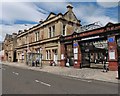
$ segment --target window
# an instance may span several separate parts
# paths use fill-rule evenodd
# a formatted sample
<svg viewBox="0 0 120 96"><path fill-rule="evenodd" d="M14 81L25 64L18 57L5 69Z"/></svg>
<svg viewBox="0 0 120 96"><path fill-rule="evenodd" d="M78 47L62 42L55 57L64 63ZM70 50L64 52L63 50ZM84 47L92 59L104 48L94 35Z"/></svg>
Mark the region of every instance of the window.
<svg viewBox="0 0 120 96"><path fill-rule="evenodd" d="M51 58L51 51L50 50L46 50L46 60L50 60Z"/></svg>
<svg viewBox="0 0 120 96"><path fill-rule="evenodd" d="M39 32L36 32L35 35L35 41L38 41L39 39Z"/></svg>
<svg viewBox="0 0 120 96"><path fill-rule="evenodd" d="M49 38L56 36L55 35L55 25L51 27L49 27Z"/></svg>
<svg viewBox="0 0 120 96"><path fill-rule="evenodd" d="M40 49L37 49L36 52L39 53L40 53Z"/></svg>
<svg viewBox="0 0 120 96"><path fill-rule="evenodd" d="M52 35L54 38L55 34L55 26L52 26L52 32L53 30Z"/></svg>
<svg viewBox="0 0 120 96"><path fill-rule="evenodd" d="M46 50L46 60L48 60L48 50Z"/></svg>
<svg viewBox="0 0 120 96"><path fill-rule="evenodd" d="M51 27L49 27L49 38L51 38Z"/></svg>
<svg viewBox="0 0 120 96"><path fill-rule="evenodd" d="M63 31L62 35L66 35L66 32L65 27L67 26L63 25Z"/></svg>
<svg viewBox="0 0 120 96"><path fill-rule="evenodd" d="M28 43L27 40L27 35L26 37L26 41L25 39L26 45Z"/></svg>
<svg viewBox="0 0 120 96"><path fill-rule="evenodd" d="M51 51L49 49L49 59L51 59Z"/></svg>

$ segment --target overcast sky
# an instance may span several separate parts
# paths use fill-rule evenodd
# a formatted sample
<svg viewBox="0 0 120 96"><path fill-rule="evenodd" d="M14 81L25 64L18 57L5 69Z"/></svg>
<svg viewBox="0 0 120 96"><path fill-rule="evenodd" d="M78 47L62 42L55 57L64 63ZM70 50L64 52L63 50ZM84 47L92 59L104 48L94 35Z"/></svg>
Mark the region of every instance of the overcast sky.
<svg viewBox="0 0 120 96"><path fill-rule="evenodd" d="M70 0L67 2L68 0L62 0L58 2L55 0L44 0L46 2L42 2L44 1L42 0L34 0L34 3L33 0L28 1L30 0L3 0L1 1L0 2L0 23L0 41L3 41L6 33L11 34L14 32L18 33L18 30L29 28L37 24L41 19L45 20L49 14L50 12L59 13L61 13L60 12L64 14L67 11L66 6L70 3L74 7L73 10L78 19L81 20L81 24L84 25L86 25L94 22L101 21L99 22L103 25L105 25L109 22L117 23L118 21L118 1L120 0L89 0L89 2L84 2L88 0L81 0ZM23 1L25 2L22 2ZM28 26L25 26L26 25Z"/></svg>

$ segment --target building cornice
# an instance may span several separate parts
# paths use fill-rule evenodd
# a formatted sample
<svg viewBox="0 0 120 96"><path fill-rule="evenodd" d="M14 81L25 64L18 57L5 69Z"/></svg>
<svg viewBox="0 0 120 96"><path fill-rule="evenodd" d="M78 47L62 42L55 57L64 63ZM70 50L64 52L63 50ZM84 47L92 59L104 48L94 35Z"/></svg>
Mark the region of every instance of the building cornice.
<svg viewBox="0 0 120 96"><path fill-rule="evenodd" d="M42 44L50 42L57 41L59 40L60 35L54 37L41 40L29 43L29 47ZM16 49L27 48L28 46L28 44L22 44L24 45L17 46Z"/></svg>

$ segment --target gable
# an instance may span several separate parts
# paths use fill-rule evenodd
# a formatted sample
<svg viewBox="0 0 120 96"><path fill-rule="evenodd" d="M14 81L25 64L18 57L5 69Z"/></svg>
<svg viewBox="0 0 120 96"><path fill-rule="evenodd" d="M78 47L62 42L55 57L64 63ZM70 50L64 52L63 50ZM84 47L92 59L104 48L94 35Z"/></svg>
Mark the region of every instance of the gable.
<svg viewBox="0 0 120 96"><path fill-rule="evenodd" d="M4 41L9 39L12 38L12 35L6 34Z"/></svg>
<svg viewBox="0 0 120 96"><path fill-rule="evenodd" d="M64 15L64 17L65 19L70 21L77 22L78 20L74 13L71 11L67 11Z"/></svg>
<svg viewBox="0 0 120 96"><path fill-rule="evenodd" d="M113 26L114 24L110 22L109 21L106 25L106 27Z"/></svg>
<svg viewBox="0 0 120 96"><path fill-rule="evenodd" d="M51 12L47 18L46 20L47 20L56 16L56 14Z"/></svg>

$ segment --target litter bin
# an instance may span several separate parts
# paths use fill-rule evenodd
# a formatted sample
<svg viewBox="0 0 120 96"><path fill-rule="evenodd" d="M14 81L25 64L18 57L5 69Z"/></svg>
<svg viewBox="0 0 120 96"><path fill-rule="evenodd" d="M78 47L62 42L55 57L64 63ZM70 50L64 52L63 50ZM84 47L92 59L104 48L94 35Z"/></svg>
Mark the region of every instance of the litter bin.
<svg viewBox="0 0 120 96"><path fill-rule="evenodd" d="M118 79L120 79L120 55L118 58Z"/></svg>

